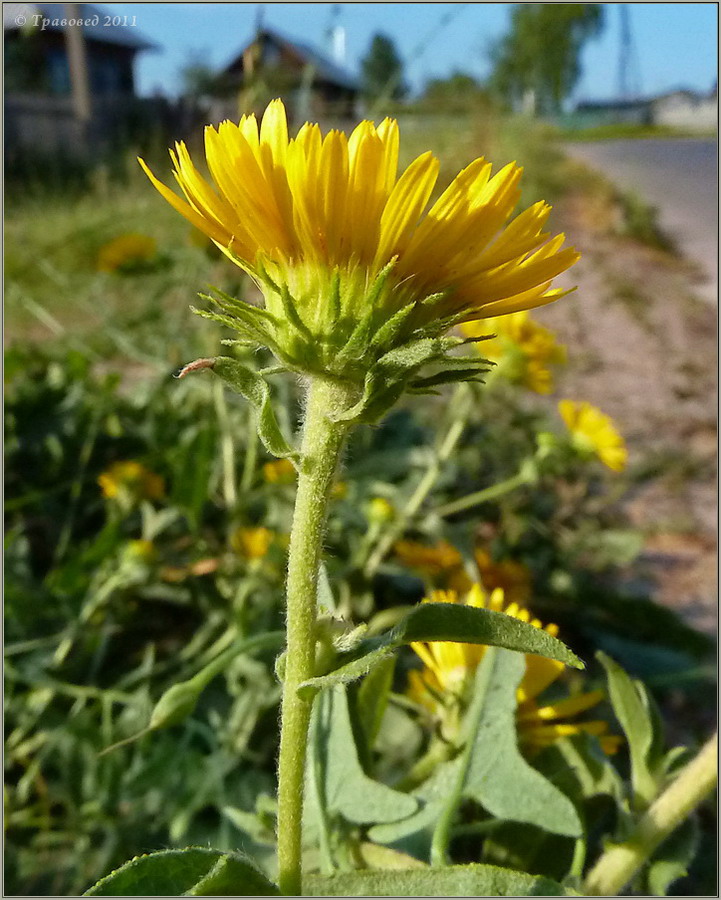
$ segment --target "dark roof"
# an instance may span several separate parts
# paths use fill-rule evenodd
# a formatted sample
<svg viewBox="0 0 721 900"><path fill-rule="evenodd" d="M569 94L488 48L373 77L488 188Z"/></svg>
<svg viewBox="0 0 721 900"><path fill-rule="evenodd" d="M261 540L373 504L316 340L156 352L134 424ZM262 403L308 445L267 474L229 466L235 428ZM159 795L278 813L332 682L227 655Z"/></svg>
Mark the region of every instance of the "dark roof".
<svg viewBox="0 0 721 900"><path fill-rule="evenodd" d="M264 28L249 42L245 45L242 51L225 67L224 71L235 69L242 60L245 50L257 41L265 38L282 48L290 49L304 62L313 66L319 79L355 91L360 90L360 82L356 77L341 66L329 59L314 47L306 43L288 39L276 31Z"/></svg>
<svg viewBox="0 0 721 900"><path fill-rule="evenodd" d="M587 101L579 102L576 106L576 111L612 110L624 110L641 109L649 106L652 101L648 99L637 98L635 99L623 99L599 101Z"/></svg>
<svg viewBox="0 0 721 900"><path fill-rule="evenodd" d="M78 8L84 23L97 17L99 24L83 24L83 30L87 39L125 47L134 50L157 50L161 47L142 36L135 27L123 25L102 25L107 16L111 19L120 17L99 6L81 3ZM25 17L25 27L33 27L33 17L39 15L51 21L45 28L49 31L64 31L64 26L60 24L52 24L52 20L62 20L67 18L66 3L3 3L3 31L19 30L18 17Z"/></svg>

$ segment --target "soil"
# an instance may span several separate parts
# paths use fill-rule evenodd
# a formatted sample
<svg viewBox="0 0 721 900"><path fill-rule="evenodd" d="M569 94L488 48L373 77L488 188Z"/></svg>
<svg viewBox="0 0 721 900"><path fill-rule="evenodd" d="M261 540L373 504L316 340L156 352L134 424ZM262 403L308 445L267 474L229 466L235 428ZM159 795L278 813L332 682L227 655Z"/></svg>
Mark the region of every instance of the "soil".
<svg viewBox="0 0 721 900"><path fill-rule="evenodd" d="M618 235L619 212L603 200L586 195L569 197L554 210L554 230L562 228L582 254L582 260L556 284L578 285L577 292L537 312L538 321L553 329L568 348L569 364L558 379L558 396L589 400L613 418L628 443L631 483L624 503L630 521L647 535L640 563L654 582L654 598L678 611L691 626L710 634L717 633L717 309L693 292L700 279L698 269L678 255Z"/></svg>

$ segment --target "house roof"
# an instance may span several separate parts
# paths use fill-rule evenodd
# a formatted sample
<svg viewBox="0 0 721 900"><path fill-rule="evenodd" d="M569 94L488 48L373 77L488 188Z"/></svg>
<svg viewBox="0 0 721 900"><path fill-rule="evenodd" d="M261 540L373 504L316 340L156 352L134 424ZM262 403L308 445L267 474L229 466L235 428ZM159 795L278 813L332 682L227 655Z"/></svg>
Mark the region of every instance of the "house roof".
<svg viewBox="0 0 721 900"><path fill-rule="evenodd" d="M159 46L142 36L135 27L122 25L103 25L105 18L118 18L100 6L82 3L80 7L80 15L84 21L83 30L87 39L125 47L134 51L145 50L159 50ZM51 21L45 28L49 31L64 31L63 24L52 24L54 20L62 20L67 18L66 5L62 3L3 3L3 32L19 30L24 27L33 27L33 17L38 15ZM94 18L98 19L98 24L91 24ZM24 20L19 23L18 19Z"/></svg>
<svg viewBox="0 0 721 900"><path fill-rule="evenodd" d="M358 78L341 66L331 60L310 44L288 39L275 30L263 28L253 39L244 46L240 53L236 55L223 71L228 72L238 67L247 48L260 39L267 39L282 48L288 49L299 57L305 63L313 66L317 74L318 79L355 91L360 90L360 83Z"/></svg>

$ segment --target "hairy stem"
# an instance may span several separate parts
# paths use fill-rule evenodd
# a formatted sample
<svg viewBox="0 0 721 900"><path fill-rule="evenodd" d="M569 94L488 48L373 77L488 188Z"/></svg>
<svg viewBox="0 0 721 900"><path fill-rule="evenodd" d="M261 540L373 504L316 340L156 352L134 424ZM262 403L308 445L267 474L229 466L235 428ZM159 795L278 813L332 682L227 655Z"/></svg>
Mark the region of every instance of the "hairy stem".
<svg viewBox="0 0 721 900"><path fill-rule="evenodd" d="M622 844L611 846L600 858L586 879L583 890L586 895L616 896L626 887L659 846L711 792L717 783L718 737L716 733L671 784L655 801L639 821L630 838Z"/></svg>
<svg viewBox="0 0 721 900"><path fill-rule="evenodd" d="M286 663L281 714L281 735L278 771L278 842L279 886L282 895L295 896L301 893L301 832L305 760L312 701L300 698L296 690L301 683L314 675L318 581L327 508L335 474L347 431L347 425L332 422L328 416L349 401L346 388L316 378L310 385L304 425L297 493L290 541L287 586L287 630Z"/></svg>

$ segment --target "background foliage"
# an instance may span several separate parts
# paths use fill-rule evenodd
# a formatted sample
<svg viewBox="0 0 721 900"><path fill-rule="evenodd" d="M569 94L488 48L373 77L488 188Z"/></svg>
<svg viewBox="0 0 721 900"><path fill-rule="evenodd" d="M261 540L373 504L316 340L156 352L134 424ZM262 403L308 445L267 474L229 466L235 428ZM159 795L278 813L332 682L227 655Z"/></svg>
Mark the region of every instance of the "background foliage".
<svg viewBox="0 0 721 900"><path fill-rule="evenodd" d="M294 480L264 454L247 404L203 374L177 382L170 377L185 361L219 352L219 328L189 316L194 291L212 284L232 294L250 296L251 286L156 198L130 164L118 181L99 170L86 193L13 202L7 225L8 349L6 356L6 803L8 893L74 895L136 853L190 844L248 851L272 874L278 686L272 646L235 653L241 641L281 630L285 550L294 494ZM545 622L558 622L563 640L590 663L587 675L571 675L567 685L589 689L606 684L605 668L593 658L599 648L647 684L648 708L666 710L682 696L686 719L660 726L654 712L639 734L606 704L602 713L629 742L611 764L591 738L580 736L550 747L533 761L597 828L589 836L589 853L598 849L604 834L621 834L638 792L639 765L651 794L674 761L666 752L676 742L693 747L703 736L709 671L709 643L635 587L631 576L640 541L626 523L619 500L641 472L611 479L599 466L571 458L536 484L451 517L433 513L444 504L512 476L535 450L538 431L563 432L549 402L500 381L487 390L474 388L458 449L442 466L420 515L405 523L400 535L425 548L444 541L456 548L467 573L479 577L473 551L523 566L532 589L530 607ZM366 566L375 542L393 525L460 412L446 394L407 401L377 428L361 428L351 444L327 529L328 571L337 615L380 632L433 588L449 587L458 567L413 565L393 552L371 572ZM337 867L388 866L388 853L428 853L427 820L392 821L400 796L431 812L453 770L439 766L434 781L405 789L402 780L428 747L429 729L407 698L408 671L418 666L413 653L404 648L394 669L380 669L373 691L356 684L331 702L337 755L356 759L355 776L375 784L375 809L360 822L349 816L336 775L326 764L323 777L330 804L316 806L315 834L331 815L330 855ZM578 871L569 830L549 833L502 810L494 819L470 772L450 850L454 862L505 865L557 880ZM491 135L499 164L514 156L521 132L488 119L461 134L438 123L433 133L411 132L404 151L434 147L451 176ZM102 751L145 730L158 699L224 652L233 658L190 704L159 727L109 752ZM563 180L558 156L541 132L523 133L527 202L557 193ZM98 272L98 252L111 239L134 231L155 237L159 250L141 265ZM684 871L697 835L691 833L639 887L664 888ZM701 810L701 852L691 881L676 882L682 891L703 893L713 875L713 837ZM299 387L277 378L273 400L287 435L298 421ZM150 474L105 496L98 479L130 460ZM611 668L617 692L628 697L628 679ZM558 774L560 762L577 761L567 784ZM373 693L385 698L383 708L366 705Z"/></svg>

